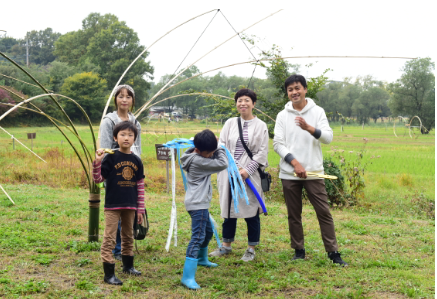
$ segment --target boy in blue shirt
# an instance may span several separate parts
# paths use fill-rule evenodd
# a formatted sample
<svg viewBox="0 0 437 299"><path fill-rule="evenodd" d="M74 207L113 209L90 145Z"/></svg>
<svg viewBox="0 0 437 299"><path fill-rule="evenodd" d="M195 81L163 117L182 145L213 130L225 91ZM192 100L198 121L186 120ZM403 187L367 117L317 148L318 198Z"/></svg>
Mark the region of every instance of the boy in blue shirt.
<svg viewBox="0 0 437 299"><path fill-rule="evenodd" d="M192 220L192 235L186 253L186 258L181 283L190 289L199 289L200 287L195 280L195 275L198 265L216 268L217 264L208 261L208 246L213 234L212 226L209 217L209 209L212 196L211 174L219 172L227 168L228 162L224 148L217 149L217 139L212 131L207 129L195 135L194 142L195 148L188 149L181 158L182 167L187 173L187 190L185 196L185 206Z"/></svg>

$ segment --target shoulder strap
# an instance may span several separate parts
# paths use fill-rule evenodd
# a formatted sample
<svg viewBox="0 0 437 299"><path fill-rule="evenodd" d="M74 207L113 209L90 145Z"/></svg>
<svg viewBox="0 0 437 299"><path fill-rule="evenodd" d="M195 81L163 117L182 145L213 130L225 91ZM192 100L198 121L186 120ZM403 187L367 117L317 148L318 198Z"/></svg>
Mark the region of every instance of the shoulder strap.
<svg viewBox="0 0 437 299"><path fill-rule="evenodd" d="M239 133L241 142L249 157L253 160L253 156L251 152L248 148L243 138L243 135L241 121L240 117L238 117L238 121L237 119L239 129ZM265 175L264 174L258 166L257 172L258 171L259 173L261 178L264 178Z"/></svg>
<svg viewBox="0 0 437 299"><path fill-rule="evenodd" d="M238 117L238 121L237 119L239 130L239 134L241 142L243 146L249 157L253 160L253 156L251 152L248 148L246 144L245 143L243 136L241 121L240 117Z"/></svg>

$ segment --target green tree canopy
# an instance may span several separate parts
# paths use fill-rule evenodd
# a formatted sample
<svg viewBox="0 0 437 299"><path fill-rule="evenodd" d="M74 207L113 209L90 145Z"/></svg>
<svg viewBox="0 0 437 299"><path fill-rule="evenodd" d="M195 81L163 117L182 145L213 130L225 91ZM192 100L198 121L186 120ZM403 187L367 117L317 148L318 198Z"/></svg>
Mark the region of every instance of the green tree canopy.
<svg viewBox="0 0 437 299"><path fill-rule="evenodd" d="M428 57L408 61L404 66L402 77L394 83L389 84L388 88L392 92L389 104L390 109L395 116L399 115L412 117L417 115L421 120L423 125L429 130L435 127L435 75L432 73L435 68L435 63Z"/></svg>
<svg viewBox="0 0 437 299"><path fill-rule="evenodd" d="M108 87L112 89L128 65L146 48L140 44L137 33L132 29L128 27L124 21L119 21L115 15L109 14L101 15L97 13L91 13L82 23L82 29L77 31L67 33L59 38L55 45L55 53L60 61L66 62L71 65L80 67L87 62L96 65L99 69L99 73L101 77L107 80ZM136 84L142 88L149 88L149 84L143 79L144 77L153 79L153 67L146 61L147 51L134 65L126 75L123 82L127 82L135 78L135 81L144 80L141 84Z"/></svg>
<svg viewBox="0 0 437 299"><path fill-rule="evenodd" d="M65 79L61 89L61 93L71 98L81 105L92 121L98 121L104 108L107 95L107 81L99 77L99 75L91 72L86 73L78 73ZM65 104L65 110L70 117L70 118L82 121L85 121L83 114L75 104L68 100L62 100Z"/></svg>

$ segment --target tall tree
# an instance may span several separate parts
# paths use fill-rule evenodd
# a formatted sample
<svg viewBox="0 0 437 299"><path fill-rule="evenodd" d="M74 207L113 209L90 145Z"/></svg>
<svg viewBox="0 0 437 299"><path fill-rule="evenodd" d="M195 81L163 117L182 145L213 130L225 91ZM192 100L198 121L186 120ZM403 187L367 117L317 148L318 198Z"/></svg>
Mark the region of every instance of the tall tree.
<svg viewBox="0 0 437 299"><path fill-rule="evenodd" d="M104 110L106 96L107 84L106 80L101 78L96 74L91 72L87 73L78 73L64 80L64 83L61 88L61 93L71 98L81 105L92 121L96 121L100 119L103 108ZM71 118L85 121L85 117L76 105L70 101L66 100L62 100L65 102L65 110Z"/></svg>
<svg viewBox="0 0 437 299"><path fill-rule="evenodd" d="M423 125L429 130L435 127L435 75L432 73L435 68L435 63L430 60L432 59L428 57L407 61L403 68L403 73L400 78L394 83L389 84L388 88L392 93L389 103L389 106L392 112L395 116L400 115L412 117L417 115L421 120Z"/></svg>
<svg viewBox="0 0 437 299"><path fill-rule="evenodd" d="M34 30L27 33L25 39L21 41L23 49L25 49L27 40L29 44L29 62L32 63L45 65L55 60L55 55L53 54L55 41L56 42L61 35L61 34L53 31L52 28L47 28L44 30L36 31Z"/></svg>
<svg viewBox="0 0 437 299"><path fill-rule="evenodd" d="M55 54L60 60L75 66L80 66L87 62L98 66L101 77L107 80L108 87L112 89L123 72L129 65L145 48L140 43L137 33L132 29L128 27L124 21L119 21L117 17L111 14L101 15L97 13L91 13L82 23L82 29L74 32L70 32L65 35L61 36L55 45ZM134 65L126 75L123 82L127 82L135 78L137 82L145 77L152 79L153 67L146 61L147 51ZM149 84L145 81L137 86L142 88L146 87L149 88Z"/></svg>

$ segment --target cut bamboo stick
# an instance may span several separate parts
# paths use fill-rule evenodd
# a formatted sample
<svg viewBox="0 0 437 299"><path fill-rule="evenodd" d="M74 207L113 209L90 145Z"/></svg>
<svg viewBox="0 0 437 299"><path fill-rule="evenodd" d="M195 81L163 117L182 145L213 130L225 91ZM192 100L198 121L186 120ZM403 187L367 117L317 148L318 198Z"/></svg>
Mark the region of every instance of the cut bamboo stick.
<svg viewBox="0 0 437 299"><path fill-rule="evenodd" d="M316 177L328 179L338 179L338 177L336 176L328 175L324 175L311 172L306 172L307 176L310 177ZM294 175L295 177L299 177L298 176L295 172Z"/></svg>

